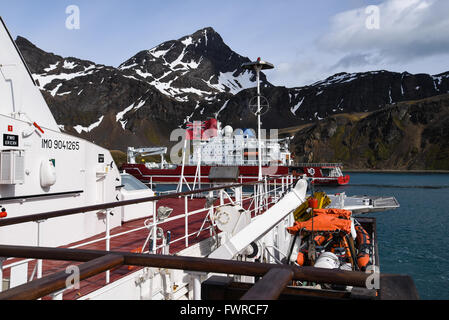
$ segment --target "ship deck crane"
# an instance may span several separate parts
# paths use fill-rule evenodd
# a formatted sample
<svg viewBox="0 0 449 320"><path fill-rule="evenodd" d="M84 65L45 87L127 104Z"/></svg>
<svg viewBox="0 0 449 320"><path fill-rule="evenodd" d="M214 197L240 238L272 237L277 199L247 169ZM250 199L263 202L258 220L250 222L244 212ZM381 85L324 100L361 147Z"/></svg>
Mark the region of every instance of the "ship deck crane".
<svg viewBox="0 0 449 320"><path fill-rule="evenodd" d="M161 167L163 167L165 163L164 155L166 154L168 150L167 147L158 147L140 148L128 147L127 157L128 163L132 164L136 164L136 156L143 156L141 157L156 155L160 155L161 157Z"/></svg>

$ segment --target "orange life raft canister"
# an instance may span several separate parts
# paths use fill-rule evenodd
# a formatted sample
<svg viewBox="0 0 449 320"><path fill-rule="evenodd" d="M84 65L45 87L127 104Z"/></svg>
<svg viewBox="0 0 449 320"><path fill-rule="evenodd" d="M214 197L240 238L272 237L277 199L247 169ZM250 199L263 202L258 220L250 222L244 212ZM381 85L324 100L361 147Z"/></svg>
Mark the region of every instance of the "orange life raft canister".
<svg viewBox="0 0 449 320"><path fill-rule="evenodd" d="M357 258L357 263L360 269L360 270L365 271L370 261L370 254L371 250L370 248L371 244L371 240L368 234L362 226L358 225L355 227L357 234L356 241L358 246L358 250L359 252Z"/></svg>

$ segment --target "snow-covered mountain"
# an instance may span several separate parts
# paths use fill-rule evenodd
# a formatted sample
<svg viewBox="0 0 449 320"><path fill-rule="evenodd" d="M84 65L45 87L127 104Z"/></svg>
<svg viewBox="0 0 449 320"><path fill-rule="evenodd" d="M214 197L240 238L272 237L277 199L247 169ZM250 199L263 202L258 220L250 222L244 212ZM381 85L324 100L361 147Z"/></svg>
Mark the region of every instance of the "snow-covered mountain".
<svg viewBox="0 0 449 320"><path fill-rule="evenodd" d="M70 57L66 58L42 50L24 38L18 37L16 41L56 120L62 129L102 145L107 148L126 150L126 146L168 145L171 130L184 125L188 121L216 117L224 123L239 128L256 127L256 117L249 111L248 104L250 99L255 96L255 75L241 68L242 64L251 60L238 54L226 45L220 35L211 28L204 28L190 35L163 43L149 50L141 51L116 68ZM340 73L308 86L294 88L276 87L270 84L262 73L262 94L269 99L270 111L262 117L263 127L268 129L290 127L321 120L334 114L371 111L376 110L386 105L403 101L421 99L449 92L449 72L438 75L399 73L384 71L375 71L355 74Z"/></svg>
<svg viewBox="0 0 449 320"><path fill-rule="evenodd" d="M206 28L180 39L165 42L149 50L140 52L119 66L120 70L128 77L145 81L165 95L181 102L185 102L193 100L207 100L214 101L218 93L228 93L235 94L245 89L256 86L255 76L252 72L242 69L240 65L251 60L235 53L226 45L220 35L211 28ZM263 76L264 85L270 85Z"/></svg>

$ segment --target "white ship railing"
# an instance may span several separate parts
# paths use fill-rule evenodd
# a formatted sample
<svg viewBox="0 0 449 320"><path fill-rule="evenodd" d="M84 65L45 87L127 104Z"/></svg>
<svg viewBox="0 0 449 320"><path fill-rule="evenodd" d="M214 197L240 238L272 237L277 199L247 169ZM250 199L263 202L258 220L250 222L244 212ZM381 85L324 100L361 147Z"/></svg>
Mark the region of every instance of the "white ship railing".
<svg viewBox="0 0 449 320"><path fill-rule="evenodd" d="M210 226L205 226L206 220L213 211L220 207L234 203L245 206L249 203L247 209L251 214L252 218L263 213L271 205L276 203L283 195L292 189L295 178L292 174L287 176L279 176L271 180L265 177L263 181L253 182L253 192L243 196L243 190L240 190L240 198L232 197L225 189L235 188L234 185L226 185L216 188L220 200L220 204L205 208L189 211L188 201L192 194L181 195L184 199L184 213L163 220L159 220L156 213L157 200L153 201L153 220L149 216L147 220L148 224L143 226L119 233L111 235L109 216L112 209L121 207L120 205L105 209L106 215L105 236L90 241L86 241L70 247L67 249L74 249L101 242L105 242L106 251L111 251L111 240L120 237L147 229L149 232L148 239L141 239L147 244L148 240L152 240L152 246L151 250L140 250L144 253L169 254L170 245L179 242L184 242L184 247L189 248L189 238L196 235L199 236L200 233L209 231L212 237L216 224L212 222ZM24 269L26 274L14 275L22 278L26 278L28 282L41 278L43 269L42 260L30 259L15 261L10 261L15 259L11 258L5 259L0 257L0 292L3 291L3 275L5 270L10 269L10 274L9 283L13 282L12 268L27 265ZM166 238L162 238L162 243L158 245L158 238L157 231L160 225L174 221L177 220L184 220L184 235L171 241L168 243ZM206 213L206 216L200 229L191 230L189 227L189 221L193 216ZM38 229L37 236L37 244L41 243L42 236L42 225L46 220L35 221ZM36 265L28 279L28 263L36 261ZM53 299L62 299L63 290L52 295ZM106 271L105 285L110 283L110 271ZM170 190L164 194L171 194ZM243 188L242 184L237 188ZM77 214L86 214L81 212ZM201 189L196 192L200 193Z"/></svg>
<svg viewBox="0 0 449 320"><path fill-rule="evenodd" d="M341 163L294 163L293 166L306 167L343 167L343 164Z"/></svg>

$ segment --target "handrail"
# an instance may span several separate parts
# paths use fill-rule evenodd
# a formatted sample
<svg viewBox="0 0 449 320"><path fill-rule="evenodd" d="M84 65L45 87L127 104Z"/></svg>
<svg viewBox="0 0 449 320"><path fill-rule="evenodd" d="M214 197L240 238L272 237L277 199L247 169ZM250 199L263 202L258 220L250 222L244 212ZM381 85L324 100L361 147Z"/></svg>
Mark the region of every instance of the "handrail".
<svg viewBox="0 0 449 320"><path fill-rule="evenodd" d="M106 255L120 255L124 257L124 265L161 268L192 271L197 272L205 272L246 275L249 276L264 276L270 269L277 268L281 268L290 269L293 273L293 280L314 282L319 283L328 283L364 287L367 279L371 274L362 272L352 271L347 271L309 267L299 267L292 265L281 266L277 264L257 263L232 260L214 259L198 257L177 256L167 255L144 254L116 251L86 250L75 249L53 248L22 246L10 246L0 245L0 256L20 258L30 258L48 260L84 262L94 260Z"/></svg>
<svg viewBox="0 0 449 320"><path fill-rule="evenodd" d="M284 289L291 281L293 277L293 271L288 269L280 268L273 268L259 281L240 299L243 300L277 300Z"/></svg>
<svg viewBox="0 0 449 320"><path fill-rule="evenodd" d="M288 175L281 176L278 176L256 181L237 184L225 185L205 189L189 191L171 194L143 198L130 200L121 201L103 204L94 205L75 208L59 210L55 211L23 216L19 217L8 218L0 220L0 227L19 224L29 222L33 222L65 216L82 213L102 210L124 206L146 202L175 198L196 194L220 190L258 184L267 181L275 180L284 177L288 177Z"/></svg>
<svg viewBox="0 0 449 320"><path fill-rule="evenodd" d="M263 277L261 281L256 283L242 299L276 299L291 280L351 286L364 288L372 275L368 273L311 267L299 267L292 265L284 265L227 260L194 257L103 251L17 246L0 246L0 256L11 256L19 258L30 258L50 260L84 262L79 268L81 280L85 279L120 265L124 265L189 271L194 272L229 274ZM0 293L0 300L11 299L36 299L60 290L66 286L67 273L62 271ZM380 274L381 289L374 292L379 293L380 299L402 298L409 299L419 299L417 292L412 279L408 276Z"/></svg>
<svg viewBox="0 0 449 320"><path fill-rule="evenodd" d="M10 197L0 198L0 199L2 202L6 201L21 200L32 199L36 198L53 197L60 196L71 195L80 194L84 192L83 190L79 190L77 191L72 191L56 193L41 194L33 195L20 196L14 197Z"/></svg>
<svg viewBox="0 0 449 320"><path fill-rule="evenodd" d="M27 300L38 299L66 287L67 275L66 270L51 274L51 275L13 288L4 292L0 293L0 300ZM85 263L79 266L79 279L84 280L91 277L119 266L123 265L124 257L120 255L108 254Z"/></svg>
<svg viewBox="0 0 449 320"><path fill-rule="evenodd" d="M75 249L106 240L108 240L107 236L103 236L103 237L86 242L83 242L73 246L72 246L67 249ZM148 228L145 226L143 227L139 227L119 233L112 235L110 235L110 239L117 238L124 235L142 230ZM189 217L194 215L200 213L207 211L211 209L217 209L223 205L218 205L210 208L204 208L192 211L188 213ZM163 221L157 222L156 225L163 224L168 222L185 218L185 214L181 214L174 217L171 217ZM20 261L11 263L3 266L4 269L23 264L31 261L34 259L27 259ZM247 198L243 198L242 201L244 202L252 200L247 211L256 213L257 208L250 209L253 202L254 198L251 197ZM198 230L187 235L171 241L172 244L185 239L185 237L189 237L193 235L198 233ZM271 191L275 191L277 190L281 191L283 187L279 186ZM159 250L165 246L162 244L158 246L157 245L156 250ZM212 225L201 230L206 231L212 228ZM266 192L262 194L268 194L271 192ZM272 200L268 205L274 203ZM148 252L147 250L143 252Z"/></svg>

